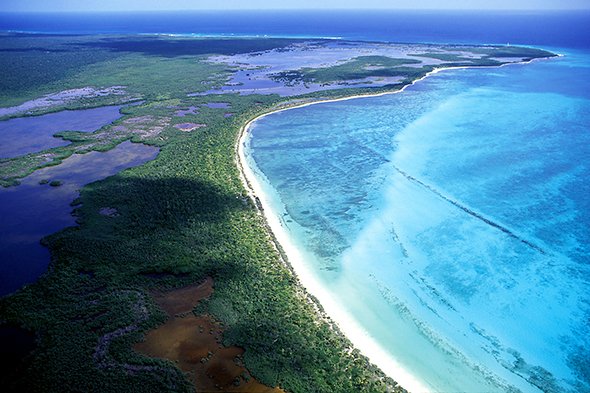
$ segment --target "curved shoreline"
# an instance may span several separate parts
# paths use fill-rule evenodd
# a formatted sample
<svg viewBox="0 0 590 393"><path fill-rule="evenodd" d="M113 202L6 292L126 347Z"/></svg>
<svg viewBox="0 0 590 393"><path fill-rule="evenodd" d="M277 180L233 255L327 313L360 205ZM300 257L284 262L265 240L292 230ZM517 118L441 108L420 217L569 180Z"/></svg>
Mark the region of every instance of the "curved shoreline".
<svg viewBox="0 0 590 393"><path fill-rule="evenodd" d="M241 180L250 197L255 203L257 209L263 217L269 231L269 235L284 262L294 274L306 296L315 306L322 317L333 320L342 334L372 363L381 369L387 376L392 378L403 388L413 392L427 392L432 391L385 352L380 346L349 314L339 307L337 302L320 284L310 271L306 268L302 254L292 241L287 231L282 225L278 215L274 212L270 203L251 167L248 165L244 151L244 143L253 124L262 118L275 113L322 103L342 101L360 98L367 98L399 93L415 83L447 68L432 70L421 78L417 79L398 90L373 94L356 95L345 97L303 103L274 110L261 114L250 120L240 128L236 149L237 162Z"/></svg>
<svg viewBox="0 0 590 393"><path fill-rule="evenodd" d="M516 64L526 64L538 60L544 60L548 58L541 58L523 62L507 63L496 66L469 66L437 68L397 90L370 94L361 94L331 99L326 99L296 104L264 113L253 118L240 128L236 149L237 162L241 180L250 197L254 200L259 213L263 216L271 238L283 260L293 272L300 285L309 299L318 305L321 315L334 321L343 335L372 363L377 366L388 376L392 378L402 387L412 392L428 392L433 390L406 369L388 354L350 314L342 309L330 293L324 289L312 272L305 266L303 254L294 244L287 230L274 210L262 188L261 183L248 163L244 151L244 144L254 123L262 118L275 113L317 104L383 96L402 92L408 87L433 75L446 70L480 68L496 68Z"/></svg>

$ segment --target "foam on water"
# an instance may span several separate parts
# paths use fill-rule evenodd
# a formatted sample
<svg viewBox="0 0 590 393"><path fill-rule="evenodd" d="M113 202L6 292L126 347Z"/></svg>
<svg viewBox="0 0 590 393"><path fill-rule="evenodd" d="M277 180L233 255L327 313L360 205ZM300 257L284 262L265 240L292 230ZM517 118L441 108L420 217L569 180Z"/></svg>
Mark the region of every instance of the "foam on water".
<svg viewBox="0 0 590 393"><path fill-rule="evenodd" d="M433 390L536 391L590 391L590 264L590 166L590 105L589 54L570 51L565 58L500 68L448 71L429 78L399 94L317 105L270 115L256 122L244 149L272 197L273 211L283 212L281 220L296 245L306 254L308 268L346 311L389 355Z"/></svg>

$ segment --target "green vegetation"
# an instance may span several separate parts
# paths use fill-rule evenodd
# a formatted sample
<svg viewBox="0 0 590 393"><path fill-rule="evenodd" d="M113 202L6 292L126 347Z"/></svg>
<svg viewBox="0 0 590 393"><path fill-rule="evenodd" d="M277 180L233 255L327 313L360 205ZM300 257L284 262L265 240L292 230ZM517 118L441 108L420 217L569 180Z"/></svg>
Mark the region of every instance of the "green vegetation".
<svg viewBox="0 0 590 393"><path fill-rule="evenodd" d="M35 283L0 301L0 321L18 325L38 335L38 345L24 368L0 381L5 391L66 391L137 392L190 391L191 387L182 373L169 362L143 357L130 348L148 330L166 319L146 292L155 288L173 288L200 281L207 276L214 277L215 293L198 311L210 313L225 325L224 344L245 347L244 362L249 371L264 384L278 385L290 392L384 391L396 389L396 384L368 363L330 323L322 320L287 266L283 264L270 239L264 221L243 189L234 157L235 142L241 126L250 118L265 112L282 100L276 96L225 96L187 97L186 92L204 88L200 82L219 79L220 67L185 57L169 57L134 53L95 63L53 85L67 87L125 85L145 103L124 108L124 118L94 133L63 132L58 135L72 144L4 162L26 172L47 164L35 159L55 159L54 164L71 154L101 147L107 149L126 139L159 146L162 152L154 161L85 187L76 203L76 216L81 226L67 229L43 240L52 252L52 269ZM192 132L177 131L172 125L189 121L208 125ZM234 117L224 117L225 109L207 108L203 103L229 101ZM198 105L198 113L176 119L175 110ZM117 217L102 216L100 209L107 206L117 209ZM143 134L131 130L138 121L143 131L159 126L158 132ZM99 352L99 343L107 338L113 339L106 353ZM145 302L146 313L140 313Z"/></svg>
<svg viewBox="0 0 590 393"><path fill-rule="evenodd" d="M412 56L430 58L439 60L444 61L453 61L461 62L470 61L471 59L460 54L453 53L437 52L427 52L425 53L412 54Z"/></svg>
<svg viewBox="0 0 590 393"><path fill-rule="evenodd" d="M469 48L469 51L475 53L480 53L488 57L503 58L522 58L526 61L538 58L548 58L558 56L555 54L545 50L535 48L514 46L478 46L480 47Z"/></svg>
<svg viewBox="0 0 590 393"><path fill-rule="evenodd" d="M0 102L2 106L11 106L57 91L88 86L105 87L124 85L130 94L126 98L161 99L186 93L205 91L225 80L229 69L203 61L207 54L231 54L272 49L290 44L294 40L280 39L257 40L243 39L168 39L164 37L68 36L44 36L19 34L15 35L0 35L0 67L2 74L0 81ZM113 103L108 98L103 97L84 104L95 106ZM203 75L211 78L203 81Z"/></svg>
<svg viewBox="0 0 590 393"><path fill-rule="evenodd" d="M407 58L392 58L385 56L360 56L338 65L320 68L304 68L279 72L273 75L273 79L289 85L304 83L317 83L322 84L339 83L352 86L358 81L368 78L377 78L400 77L402 84L406 84L425 75L434 69L432 65L412 66L422 64L419 60ZM496 66L504 63L498 59L507 58L522 58L526 61L535 58L556 56L549 52L535 48L482 46L450 46L439 52L432 52L412 54L412 56L436 59L446 62L437 66L439 67L478 66Z"/></svg>
<svg viewBox="0 0 590 393"><path fill-rule="evenodd" d="M494 66L502 64L498 59L507 58L522 58L525 62L536 58L555 57L553 53L539 49L533 48L506 46L499 47L495 46L477 46L475 47L454 47L448 48L456 52L431 52L415 54L411 56L430 58L452 63L445 64L445 66L461 65L480 66ZM473 55L480 56L475 58Z"/></svg>
<svg viewBox="0 0 590 393"><path fill-rule="evenodd" d="M77 45L88 41L88 37L72 36L57 36L49 38L41 36L20 34L18 35L0 35L0 68L2 72L2 78L0 78L0 101L3 106L17 105L26 100L36 98L43 94L55 92L55 87L60 86L63 80L73 76L86 66L118 57L121 55L107 51L94 51Z"/></svg>
<svg viewBox="0 0 590 393"><path fill-rule="evenodd" d="M279 72L273 76L274 79L288 84L313 82L323 84L332 82L353 81L373 77L390 77L401 76L407 78L412 78L415 74L420 72L421 68L402 67L400 66L411 64L420 64L420 61L412 59L399 59L382 56L360 56L342 64L332 66L323 68L305 68L298 70Z"/></svg>
<svg viewBox="0 0 590 393"><path fill-rule="evenodd" d="M102 48L114 52L132 52L164 58L207 55L213 54L230 55L278 49L300 40L277 38L258 39L232 38L207 38L177 37L173 38L148 36L107 37L87 42L86 46L93 49Z"/></svg>
<svg viewBox="0 0 590 393"><path fill-rule="evenodd" d="M16 105L45 94L72 88L126 86L126 95L77 100L64 105L71 109L97 105L143 100L137 105L123 108L123 118L93 133L62 132L57 135L72 144L12 159L0 160L0 183L8 186L38 168L59 163L74 153L110 149L125 140L157 146L162 150L156 160L84 187L74 205L79 224L43 239L52 254L51 269L35 283L0 301L0 323L20 326L37 335L37 347L22 367L0 376L2 391L53 392L94 391L107 392L182 392L192 390L187 378L170 362L145 357L131 350L134 343L167 318L150 298L149 290L175 288L213 277L215 289L211 299L198 305L196 312L208 312L225 325L224 344L243 347L245 366L260 382L292 392L372 392L400 390L398 386L362 357L326 318L319 314L272 243L263 219L241 183L235 157L235 145L241 128L247 121L270 110L303 102L362 93L389 91L402 85L374 89L344 89L305 95L294 100L271 95L235 95L187 97L187 93L205 91L224 82L230 69L204 61L207 53L237 53L281 47L291 40L194 40L145 37L31 36L0 36L0 67L4 72L0 90L1 106ZM433 69L407 67L413 61L380 57L358 57L347 63L324 69L305 69L295 78L322 83L370 77L401 76L408 82ZM229 102L233 116L225 118L226 109L207 108L207 102ZM188 122L207 125L191 132L179 131L173 125ZM180 118L175 112L195 106L199 110ZM100 214L105 206L116 210L116 215ZM43 110L60 110L62 105Z"/></svg>
<svg viewBox="0 0 590 393"><path fill-rule="evenodd" d="M52 187L58 187L64 184L63 183L63 182L59 180L54 180L50 182L49 181L49 185Z"/></svg>

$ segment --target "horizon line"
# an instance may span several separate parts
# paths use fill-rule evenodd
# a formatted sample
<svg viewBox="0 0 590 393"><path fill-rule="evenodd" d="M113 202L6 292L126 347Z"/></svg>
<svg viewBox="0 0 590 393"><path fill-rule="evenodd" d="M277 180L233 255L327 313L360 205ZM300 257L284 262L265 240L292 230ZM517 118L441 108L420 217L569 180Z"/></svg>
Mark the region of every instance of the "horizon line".
<svg viewBox="0 0 590 393"><path fill-rule="evenodd" d="M192 8L188 9L151 9L141 10L137 9L119 10L61 10L57 11L51 10L43 10L39 11L33 10L0 11L0 14L70 14L75 13L80 14L103 13L149 13L172 12L210 12L214 11L219 12L275 12L310 11L314 12L321 11L348 11L352 12L365 11L389 11L424 12L529 12L576 12L583 11L590 12L590 7L588 8L546 8L540 9L524 8L520 9L512 8L443 8L422 8L418 9L414 8L263 8L246 8L228 9L218 8L196 9Z"/></svg>

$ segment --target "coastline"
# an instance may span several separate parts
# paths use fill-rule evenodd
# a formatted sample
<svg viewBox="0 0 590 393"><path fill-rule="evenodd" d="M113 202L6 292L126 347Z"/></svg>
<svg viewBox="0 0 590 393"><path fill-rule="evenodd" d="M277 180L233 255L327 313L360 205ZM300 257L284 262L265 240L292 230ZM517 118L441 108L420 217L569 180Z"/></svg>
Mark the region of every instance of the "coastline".
<svg viewBox="0 0 590 393"><path fill-rule="evenodd" d="M241 180L250 197L254 200L258 210L264 219L271 239L280 255L282 262L286 264L293 273L306 297L312 302L322 318L333 321L341 332L352 344L356 348L384 373L405 389L412 392L427 392L431 390L387 354L371 336L345 311L339 306L337 302L319 282L305 265L303 255L292 241L286 229L282 224L279 217L273 210L267 195L263 191L261 184L247 162L243 147L246 138L253 123L261 118L274 113L319 103L347 100L356 98L380 96L400 92L401 89L396 91L369 95L352 96L343 98L319 101L276 110L257 116L241 127L237 148L238 165Z"/></svg>
<svg viewBox="0 0 590 393"><path fill-rule="evenodd" d="M124 129L162 151L156 161L127 170L79 190L83 196L72 203L79 228L53 233L42 242L53 253L51 269L12 296L0 297L0 329L15 329L32 340L0 380L10 390L27 390L36 383L54 390L103 387L135 391L172 391L191 386L193 370L187 374L180 363L157 364L134 351L134 343L165 324L166 310L152 297L156 288L173 291L201 283L204 277L215 277L216 294L192 311L214 315L229 333L220 338L206 325L162 338L173 342L200 337L243 348L244 358L226 357L230 368L242 364L265 384L289 390L405 392L412 382L425 391L482 391L481 376L500 391L588 387L583 374L586 325L583 318L584 271L573 263L580 254L568 234L584 234L584 214L561 209L583 204L578 168L586 146L583 128L590 91L579 77L590 60L583 50L548 48L557 62L538 62L521 57L497 58L483 67L453 56L424 68L386 84L377 78L374 86L343 84L333 91L281 87L282 96L259 92L220 95L208 89L226 80L226 66L211 64L204 55L166 55L175 45L138 45L140 37L123 34L107 44L135 47L134 61L105 46L102 37L3 37L16 60L27 56L36 61L7 75L8 91L18 91L20 76L40 61L62 63L84 48L95 63L90 67L69 61L73 73L42 72L63 89L128 84L141 105L126 108L122 119L92 134L69 130L55 136L71 142L67 151L83 149L80 142L97 143L101 151L114 150ZM551 255L528 258L529 253L510 254L527 247L457 210L439 195L486 213L529 238L529 222L508 220L513 208L538 201L539 228L550 228L538 240L562 243ZM19 174L21 164L32 171L36 162L63 150L54 150L21 157L5 167L6 174ZM38 99L54 88L30 78L31 91L8 96L6 103ZM216 350L197 356L187 348L196 369L217 366ZM233 52L273 43L262 40L220 42ZM47 188L52 181L63 186L47 189L51 194L64 192L69 180L43 177L32 185ZM538 184L538 195L521 194L523 174L547 164L538 177L525 176L526 186ZM89 108L83 99L62 108L44 109L33 115ZM191 53L215 45L187 39L177 43ZM223 390L244 390L233 380L217 384L211 373L203 377ZM208 127L186 134L175 129L188 120ZM491 189L516 193L505 201L479 192ZM502 46L481 53L536 53ZM292 65L289 52L263 58ZM426 77L451 68L489 68L443 73L430 79ZM94 370L111 363L108 380ZM542 216L556 205L555 223ZM444 175L484 175L479 184L466 177ZM27 51L32 41L48 51ZM504 160L521 154L531 162ZM328 298L323 300L309 292L314 287ZM19 338L0 333L7 345ZM367 74L379 67L366 60ZM505 60L522 66L503 69ZM301 147L316 147L311 158ZM406 384L400 376L397 367L411 379ZM430 237L416 237L431 227ZM271 215L277 220L275 230L268 221ZM239 374L240 386L250 375ZM471 283L477 294L464 291ZM496 176L483 172L500 168ZM25 377L37 373L37 383ZM118 344L108 346L114 333ZM564 156L555 145L572 153ZM449 217L448 226L436 225ZM177 314L179 324L189 320ZM380 354L385 365L376 366ZM275 113L307 106L298 111Z"/></svg>
<svg viewBox="0 0 590 393"><path fill-rule="evenodd" d="M399 93L415 83L441 71L447 69L452 69L460 67L449 67L434 70L404 86L398 90L373 94L364 94L302 103L278 109L256 116L240 128L236 149L237 163L241 180L244 187L248 192L250 198L254 201L258 211L264 218L270 237L282 260L294 274L301 288L310 302L314 304L321 317L333 321L344 336L352 343L353 347L357 349L388 376L392 378L405 389L412 392L427 392L432 391L425 384L405 369L381 348L377 342L345 311L339 306L337 302L322 286L305 265L303 256L299 249L295 246L286 230L281 223L279 217L273 210L268 198L254 172L247 162L244 150L244 143L249 134L250 129L256 121L266 116L288 110L323 103L343 101L352 99L376 97Z"/></svg>
<svg viewBox="0 0 590 393"><path fill-rule="evenodd" d="M503 64L496 66L469 66L436 68L425 75L403 86L398 90L369 94L361 94L337 98L301 103L273 110L256 116L241 127L237 141L236 150L237 163L242 183L265 221L271 239L280 255L283 262L291 269L308 299L316 305L321 317L334 321L339 330L352 344L356 348L374 364L406 390L413 392L428 392L434 390L406 369L388 354L369 334L349 313L344 310L332 296L319 282L305 265L303 254L293 242L287 230L282 224L278 214L274 211L268 195L264 192L260 181L256 176L252 168L248 164L244 150L245 141L253 124L262 118L275 113L317 104L383 96L402 92L408 87L433 75L446 70L478 68L494 68L517 64L527 64L537 60L547 60L552 58L543 58L520 62ZM557 58L564 56L558 53Z"/></svg>

